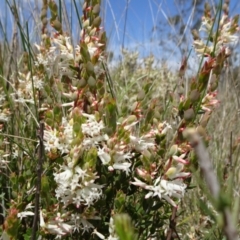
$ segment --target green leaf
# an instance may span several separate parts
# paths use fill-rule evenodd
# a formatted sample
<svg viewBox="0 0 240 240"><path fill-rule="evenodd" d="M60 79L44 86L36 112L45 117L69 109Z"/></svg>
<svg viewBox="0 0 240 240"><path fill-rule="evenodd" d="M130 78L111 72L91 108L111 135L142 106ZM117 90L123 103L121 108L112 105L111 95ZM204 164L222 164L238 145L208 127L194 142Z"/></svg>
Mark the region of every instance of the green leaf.
<svg viewBox="0 0 240 240"><path fill-rule="evenodd" d="M81 42L80 45L80 50L81 56L83 61L87 63L89 60L90 62L90 56L87 45L85 44L87 43Z"/></svg>
<svg viewBox="0 0 240 240"><path fill-rule="evenodd" d="M130 217L126 214L118 214L114 216L114 223L116 228L116 232L119 237L119 240L135 240L136 238L134 234L134 231L131 222Z"/></svg>

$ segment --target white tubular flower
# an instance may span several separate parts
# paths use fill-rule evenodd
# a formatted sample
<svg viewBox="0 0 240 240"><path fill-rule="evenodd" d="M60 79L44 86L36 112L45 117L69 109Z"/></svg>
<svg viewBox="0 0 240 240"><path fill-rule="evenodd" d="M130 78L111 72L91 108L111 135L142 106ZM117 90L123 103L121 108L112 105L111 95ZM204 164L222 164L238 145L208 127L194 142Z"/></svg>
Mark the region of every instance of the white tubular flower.
<svg viewBox="0 0 240 240"><path fill-rule="evenodd" d="M30 211L23 211L25 212L21 212L17 214L17 217L21 219L20 220L22 220L22 218L29 216L34 216L34 213Z"/></svg>
<svg viewBox="0 0 240 240"><path fill-rule="evenodd" d="M58 186L55 191L57 199L58 199L66 205L73 204L78 208L81 204L91 206L93 202L97 200L101 197L102 193L102 186L94 183L94 182L97 177L93 174L87 174L86 170L83 170L78 166L74 168L71 168L67 166L62 166L62 172L58 173L54 173L54 178Z"/></svg>
<svg viewBox="0 0 240 240"><path fill-rule="evenodd" d="M136 151L141 152L147 149L153 149L155 146L155 139L152 137L148 137L144 136L140 137L141 138L131 135L130 136L130 140L131 144Z"/></svg>
<svg viewBox="0 0 240 240"><path fill-rule="evenodd" d="M131 163L129 162L128 162L133 156L133 154L129 152L119 151L117 151L113 156L114 163L113 163L112 167L116 170L121 170L125 171L127 175L129 174L130 170Z"/></svg>
<svg viewBox="0 0 240 240"><path fill-rule="evenodd" d="M67 56L67 54L72 53L73 49L73 48L70 42L70 37L66 36L61 36L60 34L57 38L53 38L53 42L58 46L62 54L66 54ZM70 54L69 57L70 58L72 58L72 54Z"/></svg>
<svg viewBox="0 0 240 240"><path fill-rule="evenodd" d="M2 150L0 150L0 168L6 168L8 167L8 163L11 161L6 160L9 158L10 154ZM13 154L15 149L12 149L11 155L15 157ZM4 143L3 141L2 146L6 144L9 144L5 142Z"/></svg>
<svg viewBox="0 0 240 240"><path fill-rule="evenodd" d="M83 146L87 148L93 147L94 146L98 146L100 142L101 143L103 141L107 141L109 138L107 134L103 134L98 136L92 137L88 137L84 138L82 145Z"/></svg>
<svg viewBox="0 0 240 240"><path fill-rule="evenodd" d="M60 150L62 154L65 153L69 153L69 152L71 148L71 144L74 136L73 135L73 127L72 120L68 121L66 120L68 119L64 118L62 120L63 133L60 140L61 146L60 144Z"/></svg>
<svg viewBox="0 0 240 240"><path fill-rule="evenodd" d="M33 94L33 86L36 89L40 90L43 89L44 83L39 77L35 75L34 75L31 80L31 73L29 72L26 77L25 85L25 89L28 90L25 92L31 93L32 96Z"/></svg>
<svg viewBox="0 0 240 240"><path fill-rule="evenodd" d="M202 40L198 39L200 40L195 40L193 43L193 45L195 49L195 50L199 56L203 55L204 54L210 54L212 50L212 48L205 45Z"/></svg>
<svg viewBox="0 0 240 240"><path fill-rule="evenodd" d="M53 76L58 76L59 80L64 75L70 77L68 78L72 78L74 74L72 70L69 67L69 65L74 63L75 59L73 48L70 42L69 37L60 35L57 37L52 38L53 45L47 50L44 48L38 45L35 46L39 49L39 53L37 56L37 60L35 63L36 66L43 65L45 69L49 76L49 78Z"/></svg>
<svg viewBox="0 0 240 240"><path fill-rule="evenodd" d="M161 187L165 190L165 194L170 197L178 198L179 199L183 197L185 192L185 190L187 186L180 180L169 181L165 180L161 180L160 183Z"/></svg>
<svg viewBox="0 0 240 240"><path fill-rule="evenodd" d="M48 216L44 216L44 210L40 210L40 227L45 230L44 231L54 235L56 235L56 239L59 238L61 239L63 235L64 236L68 235L74 232L77 232L83 234L92 230L94 227L88 220L92 219L95 220L99 220L99 217L93 216L88 216L86 217L83 212L83 214L76 213L72 214L69 213L71 212L60 213L58 212L56 217ZM48 220L45 222L44 218Z"/></svg>
<svg viewBox="0 0 240 240"><path fill-rule="evenodd" d="M130 170L130 166L133 165L129 162L133 155L133 154L127 151L115 151L114 153L110 154L110 150L107 147L101 148L99 146L98 151L98 156L103 164L104 165L109 165L109 171L117 170L121 170L126 172L126 174L129 174Z"/></svg>
<svg viewBox="0 0 240 240"><path fill-rule="evenodd" d="M56 218L50 220L46 223L44 219L43 213L44 212L40 211L40 227L44 229L47 232L51 234L56 235L56 238L61 238L61 236L64 236L72 232L73 228L73 226L68 224L63 221L66 221L62 217L60 213L58 213Z"/></svg>
<svg viewBox="0 0 240 240"><path fill-rule="evenodd" d="M71 144L73 137L73 129L72 124L70 119L69 123L64 117L62 120L62 125L60 129L62 129L62 131L58 131L55 129L50 128L52 127L46 127L46 129L44 133L45 149L46 151L50 152L53 150L59 150L61 154L68 153L70 153L69 152L71 148Z"/></svg>
<svg viewBox="0 0 240 240"><path fill-rule="evenodd" d="M164 134L165 134L170 130L172 129L172 126L168 123L165 121L163 123L163 129L161 133Z"/></svg>
<svg viewBox="0 0 240 240"><path fill-rule="evenodd" d="M116 233L115 231L115 227L114 220L111 216L109 223L109 234L110 234L108 238L106 239L109 240L119 240L119 238Z"/></svg>
<svg viewBox="0 0 240 240"><path fill-rule="evenodd" d="M144 197L146 198L158 196L161 200L163 198L173 206L175 207L177 206L173 199L171 198L179 199L183 198L185 191L185 190L187 186L180 180L168 181L159 177L155 180L155 181L154 185L148 185L134 177L135 181L136 182L131 182L131 184L142 187L143 188L149 191L151 191Z"/></svg>
<svg viewBox="0 0 240 240"><path fill-rule="evenodd" d="M113 218L111 216L109 223L109 235L106 239L104 235L97 231L97 229L94 229L93 234L94 234L100 238L100 239L105 240L103 239L108 240L119 240L119 238L116 233L115 230L115 226Z"/></svg>
<svg viewBox="0 0 240 240"><path fill-rule="evenodd" d="M70 223L73 227L73 231L76 232L74 231L80 232L81 229L82 233L87 232L88 232L95 227L87 220L85 216L81 215L82 214L74 213L76 214L71 214L71 217L68 223L69 225ZM98 219L96 218L91 218L94 219Z"/></svg>
<svg viewBox="0 0 240 240"><path fill-rule="evenodd" d="M146 189L147 186L149 186L145 183L136 178L134 178L135 182L129 182L132 184L136 186L142 187L142 188Z"/></svg>
<svg viewBox="0 0 240 240"><path fill-rule="evenodd" d="M9 119L11 114L10 110L4 106L4 103L6 99L6 95L3 92L1 87L0 89L0 122L8 122ZM0 125L0 132L2 131L2 127Z"/></svg>
<svg viewBox="0 0 240 240"><path fill-rule="evenodd" d="M133 127L140 121L136 121L134 122L133 122L129 124L124 126L124 129L128 131L133 129Z"/></svg>
<svg viewBox="0 0 240 240"><path fill-rule="evenodd" d="M131 163L125 162L122 163L114 163L112 167L116 170L120 170L125 171L128 176L130 172Z"/></svg>
<svg viewBox="0 0 240 240"><path fill-rule="evenodd" d="M85 136L85 138L83 140L82 146L86 148L95 147L93 146L98 147L99 143L104 142L102 141L107 141L109 138L107 134L103 134L100 130L104 129L104 125L102 121L98 122L95 117L95 115L92 115L83 113L82 115L87 118L87 121L81 125L82 131L82 132ZM106 157L106 155L100 155L103 154L103 151L99 149L99 156L103 157L102 158Z"/></svg>
<svg viewBox="0 0 240 240"><path fill-rule="evenodd" d="M37 76L31 76L31 72L29 72L26 74L19 72L18 83L19 83L16 87L15 91L11 95L13 98L15 102L25 103L23 102L34 104L34 90L32 89L38 90L42 89L44 84L42 80Z"/></svg>
<svg viewBox="0 0 240 240"><path fill-rule="evenodd" d="M93 234L94 234L100 238L100 239L104 240L105 238L105 236L104 235L97 231L97 229L94 229Z"/></svg>
<svg viewBox="0 0 240 240"><path fill-rule="evenodd" d="M77 207L81 205L79 204L83 204L89 206L93 204L96 200L100 199L100 198L102 194L102 186L96 184L90 183L85 182L86 186L81 189L78 189L75 193L75 195L77 196L73 197L73 202Z"/></svg>
<svg viewBox="0 0 240 240"><path fill-rule="evenodd" d="M57 137L58 133L56 129L54 129L48 128L50 129L46 129L44 132L45 149L47 151L51 151L53 149L58 149L60 145L59 142L59 138Z"/></svg>
<svg viewBox="0 0 240 240"><path fill-rule="evenodd" d="M215 50L215 55L217 55L230 44L236 43L239 39L240 38L234 34L239 30L235 23L235 19L229 20L227 15L223 14L220 23L217 36L218 36L217 39L213 39L217 42L215 48L213 43L212 45L209 41L208 46L200 39L195 40L193 45L194 45L196 52L200 55L205 54L209 54ZM214 23L211 19L204 16L202 19L202 23L200 28L199 31L201 31L205 32L207 36L211 35L214 36L217 34L213 32L213 27Z"/></svg>
<svg viewBox="0 0 240 240"><path fill-rule="evenodd" d="M208 19L204 16L203 15L202 20L201 26L199 30L199 31L203 31L207 33L208 34L210 33L212 26L212 21L211 23L209 19Z"/></svg>
<svg viewBox="0 0 240 240"><path fill-rule="evenodd" d="M101 130L105 127L104 126L102 121L98 122L97 121L94 115L91 115L83 113L83 116L87 118L87 119L86 123L82 124L82 130L83 134L85 134L91 136L91 137L98 136L101 134Z"/></svg>
<svg viewBox="0 0 240 240"><path fill-rule="evenodd" d="M99 146L98 151L98 156L103 164L104 165L108 164L110 162L111 158L111 157L107 151L106 148L100 148Z"/></svg>
<svg viewBox="0 0 240 240"><path fill-rule="evenodd" d="M226 17L224 14L222 17L223 20L221 21L225 23L222 26L220 33L220 37L223 42L223 43L227 44L230 43L234 43L240 38L237 36L232 34L231 32L232 24L232 20L228 21L224 21L224 17L225 19Z"/></svg>

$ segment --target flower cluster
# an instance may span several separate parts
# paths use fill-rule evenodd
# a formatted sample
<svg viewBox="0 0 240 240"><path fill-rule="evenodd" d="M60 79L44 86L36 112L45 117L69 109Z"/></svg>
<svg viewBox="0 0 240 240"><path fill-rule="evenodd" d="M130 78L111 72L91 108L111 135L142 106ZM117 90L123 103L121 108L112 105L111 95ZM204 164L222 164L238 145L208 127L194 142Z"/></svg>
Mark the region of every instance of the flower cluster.
<svg viewBox="0 0 240 240"><path fill-rule="evenodd" d="M210 92L207 94L206 95L202 100L202 104L201 106L202 110L207 111L205 112L210 112L213 110L211 109L215 107L219 104L219 100L217 98L216 100L217 92L218 91L213 91L215 92Z"/></svg>
<svg viewBox="0 0 240 240"><path fill-rule="evenodd" d="M56 194L56 198L61 200L65 206L72 204L74 204L78 209L81 205L85 205L89 206L93 204L97 200L101 197L102 191L102 186L94 183L95 179L98 177L94 174L87 173L87 170L82 170L78 165L74 168L64 165L60 168L59 173L54 173L54 178L57 184Z"/></svg>
<svg viewBox="0 0 240 240"><path fill-rule="evenodd" d="M230 55L229 44L235 43L238 41L239 37L234 34L239 30L238 23L238 15L230 20L228 16L228 11L224 12L219 23L219 27L215 33L213 28L214 24L214 19L211 15L208 4L205 4L205 13L202 19L201 26L199 30L205 33L208 39L207 44L200 38L198 32L194 30L193 33L194 42L193 43L195 49L198 54L202 55L206 55L208 56L214 53L215 57L224 51L224 55L228 56Z"/></svg>
<svg viewBox="0 0 240 240"><path fill-rule="evenodd" d="M3 126L2 123L5 122L7 122L9 119L11 113L10 112L9 108L5 106L6 100L6 95L4 93L2 88L0 88L1 97L0 98L0 132Z"/></svg>
<svg viewBox="0 0 240 240"><path fill-rule="evenodd" d="M45 149L48 153L49 157L51 155L57 155L57 151L59 151L60 156L61 155L69 152L71 148L71 143L73 139L74 135L73 134L72 120L68 121L64 118L63 117L62 122L62 123L59 129L54 128L54 129L50 126L47 125L44 134Z"/></svg>
<svg viewBox="0 0 240 240"><path fill-rule="evenodd" d="M57 129L46 126L44 139L45 145L45 149L49 157L67 154L62 158L66 161L60 166L55 168L54 179L57 185L55 197L65 206L73 205L77 208L84 206L91 206L102 197L104 185L100 185L95 182L98 178L96 171L94 174L95 167L93 159L97 157L103 165L107 165L110 172L117 170L125 172L127 175L132 174L131 166L132 166L136 155L144 155L149 151L156 151L155 137L159 134L163 136L167 134L171 126L165 122L158 125L156 129L151 129L146 133L138 136L136 129L136 125L140 122L133 116L123 119L117 124L116 133L112 135L107 134L104 130L106 127L102 120L96 120L99 118L95 115L77 111L78 116L81 121L81 127L76 133L74 129L74 120L76 117L76 112L73 108L74 116L69 122L63 117L61 126ZM178 192L176 180L166 183L162 181L162 186L164 189L160 198L167 199L168 202L174 206L177 205L171 197L180 198L183 194ZM81 163L77 165L80 159L84 157L84 152L92 153L90 162ZM158 179L153 186L148 185L145 189L154 192L147 197L156 195ZM81 141L76 145L76 139L79 134ZM156 178L156 170L153 177ZM72 231L75 231L73 227Z"/></svg>
<svg viewBox="0 0 240 240"><path fill-rule="evenodd" d="M146 198L158 196L160 199L164 199L172 205L172 206L177 207L177 205L173 199L175 199L179 200L184 197L185 190L187 186L187 185L183 183L183 181L179 179L171 181L168 181L164 179L161 179L161 177L158 177L155 181L153 185L148 185L145 183L134 177L135 181L131 184L138 186L139 186L149 191L151 191L144 197Z"/></svg>
<svg viewBox="0 0 240 240"><path fill-rule="evenodd" d="M178 145L173 145L170 149L169 153L170 157L165 164L164 173L162 176L158 176L156 169L156 165L152 165L150 172L143 169L137 168L137 175L149 183L143 182L137 178L133 178L136 180L130 184L138 186L146 190L151 191L144 197L146 198L158 196L160 199L164 199L172 205L172 206L177 207L177 203L180 199L184 197L185 190L187 186L184 182L184 178L185 179L191 176L191 172L186 172L186 165L190 164L186 158L187 154L183 153L179 156L179 152L189 151L190 148L183 150Z"/></svg>
<svg viewBox="0 0 240 240"><path fill-rule="evenodd" d="M40 45L36 45L36 49L37 48L39 52L37 56L37 62L36 60L35 64L37 67L43 65L50 79L53 76L57 76L61 78L64 74L70 77L74 76L70 68L69 70L69 64L71 63L73 64L75 59L74 52L68 36L59 35L55 35L52 39L51 43L52 43L51 47L48 49ZM76 52L76 56L80 54L81 53L77 52ZM77 48L76 47L76 51L79 49Z"/></svg>
<svg viewBox="0 0 240 240"><path fill-rule="evenodd" d="M37 95L36 93L42 89L44 84L43 80L37 75L32 76L31 72L26 73L28 74L20 73L19 71L18 76L19 74L18 82L16 83L15 92L11 94L15 102L25 103L29 103L34 104L34 100Z"/></svg>
<svg viewBox="0 0 240 240"><path fill-rule="evenodd" d="M81 231L82 233L89 232L91 229L92 231L94 227L87 219L87 218L93 220L99 220L99 218L91 215L92 214L83 214L77 213L61 212L63 213L57 212L57 213L55 217L52 216L44 209L40 211L40 226L42 231L46 233L49 233L56 236L56 238L62 239L62 237L71 234L76 231L76 232L80 232Z"/></svg>

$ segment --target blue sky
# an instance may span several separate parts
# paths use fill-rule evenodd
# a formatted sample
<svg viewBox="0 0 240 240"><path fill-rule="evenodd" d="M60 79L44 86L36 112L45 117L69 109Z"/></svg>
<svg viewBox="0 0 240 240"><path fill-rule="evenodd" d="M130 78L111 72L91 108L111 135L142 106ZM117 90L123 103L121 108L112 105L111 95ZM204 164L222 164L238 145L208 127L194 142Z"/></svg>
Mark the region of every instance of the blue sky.
<svg viewBox="0 0 240 240"><path fill-rule="evenodd" d="M158 58L173 61L179 63L181 56L178 46L182 46L187 53L191 47L192 40L190 30L201 16L196 16L196 9L191 4L192 0L184 0L185 4L181 4L182 0L102 0L102 9L103 25L107 33L109 41L108 48L114 52L116 58L120 55L122 46L132 50L138 50L141 56L145 56L152 53ZM39 14L42 0L15 0L19 5L18 9L22 17L22 22L27 23L32 37L34 38L35 33L39 32L40 26L37 21L34 22L34 14ZM68 14L72 16L70 23L72 27L72 31L75 35L79 36L80 29L76 17L75 11L72 0L54 0L58 3L60 1L65 4ZM5 0L0 0L0 18L5 24L9 38L12 34L12 22L10 13L5 6ZM181 15L183 23L189 27L183 28L180 35L178 29L167 20L177 14ZM231 0L230 10L231 16L240 13L240 0ZM169 37L170 33L174 36L175 44L172 43L173 40ZM80 4L81 0L76 0L79 4L79 9L81 13ZM187 42L186 46L182 44L183 40ZM211 4L214 0L208 0ZM199 8L203 11L203 5ZM161 46L164 41L164 47ZM186 39L182 38L186 35ZM8 0L11 2L14 0Z"/></svg>
<svg viewBox="0 0 240 240"><path fill-rule="evenodd" d="M154 51L156 43L156 38L159 37L157 32L153 31L153 27L160 25L161 21L167 28L167 16L176 14L176 10L172 1L170 0L166 5L165 1L153 0L129 0L127 3L127 0L123 0L115 1L107 0L104 2L105 16L105 23L106 29L110 38L110 45L117 45L134 48L140 48L146 51Z"/></svg>
<svg viewBox="0 0 240 240"><path fill-rule="evenodd" d="M192 40L190 31L201 16L196 14L197 10L191 3L195 1L185 0L185 4L181 4L182 1L178 0L104 0L104 22L109 38L109 44L110 48L117 56L122 45L123 46L132 49L136 49L143 55L153 54L160 59L163 58L169 61L169 60L173 59L175 62L178 55L178 63L180 60L180 52L176 44L180 45L183 40L183 36L187 36L185 40L189 43L184 47L185 51L190 51ZM187 27L182 30L182 34L179 34L178 29L168 21L168 18L178 14L182 16L182 20ZM240 13L240 1L236 0L230 0L230 15L233 16ZM168 34L171 34L175 36L175 44L171 44L171 39ZM165 42L165 47L161 47L159 43ZM202 5L199 9L204 10L204 0ZM207 1L211 4L214 1ZM166 51L163 49L169 49Z"/></svg>

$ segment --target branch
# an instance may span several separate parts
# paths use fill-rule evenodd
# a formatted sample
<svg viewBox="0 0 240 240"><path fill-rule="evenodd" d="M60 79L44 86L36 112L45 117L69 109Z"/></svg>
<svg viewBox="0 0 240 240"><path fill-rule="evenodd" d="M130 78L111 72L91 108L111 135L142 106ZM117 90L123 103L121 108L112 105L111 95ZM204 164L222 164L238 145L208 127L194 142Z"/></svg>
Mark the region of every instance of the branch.
<svg viewBox="0 0 240 240"><path fill-rule="evenodd" d="M209 154L202 140L198 134L194 132L195 133L190 133L190 137L192 146L193 146L198 159L199 165L207 185L211 193L216 200L218 200L220 196L220 186L219 184L216 176L210 159ZM227 206L224 206L222 210L219 211L221 211L223 215L223 219L224 223L223 228L225 234L228 240L238 240L237 231L234 225L231 214Z"/></svg>
<svg viewBox="0 0 240 240"><path fill-rule="evenodd" d="M40 129L38 137L39 137L39 144L38 155L39 155L36 172L37 172L36 188L35 199L35 206L34 219L32 227L32 233L31 240L35 240L37 231L39 216L39 205L40 201L41 183L42 169L44 158L44 146L43 142L44 128L44 124L42 121L40 124Z"/></svg>

